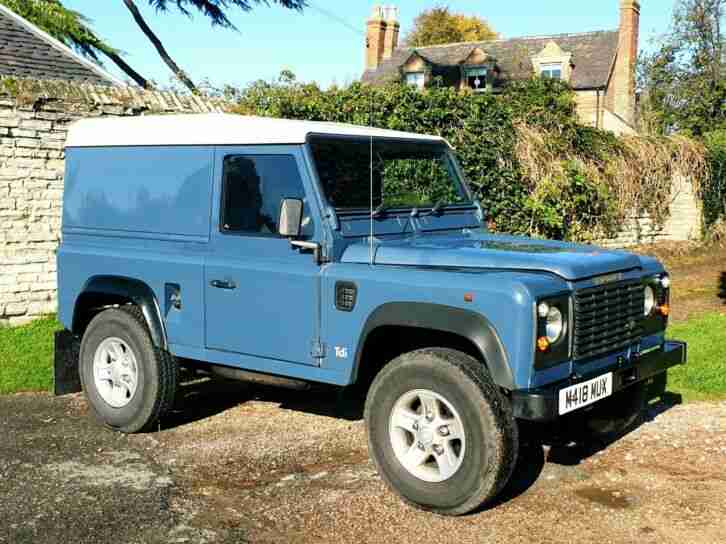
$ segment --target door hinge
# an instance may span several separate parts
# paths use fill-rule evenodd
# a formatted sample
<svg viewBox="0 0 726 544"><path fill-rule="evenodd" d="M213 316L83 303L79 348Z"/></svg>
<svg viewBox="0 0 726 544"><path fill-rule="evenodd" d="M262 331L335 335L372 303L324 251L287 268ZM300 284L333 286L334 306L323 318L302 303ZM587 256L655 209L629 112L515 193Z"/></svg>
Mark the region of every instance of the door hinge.
<svg viewBox="0 0 726 544"><path fill-rule="evenodd" d="M313 358L317 359L321 359L325 358L326 354L326 345L319 340L314 340L311 344L311 354Z"/></svg>

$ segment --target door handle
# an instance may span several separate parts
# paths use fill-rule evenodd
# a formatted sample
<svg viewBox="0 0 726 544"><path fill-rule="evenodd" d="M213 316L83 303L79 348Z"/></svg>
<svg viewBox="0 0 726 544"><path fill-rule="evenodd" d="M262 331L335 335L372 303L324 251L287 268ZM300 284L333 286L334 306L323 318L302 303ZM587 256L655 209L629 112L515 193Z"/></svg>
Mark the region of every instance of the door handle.
<svg viewBox="0 0 726 544"><path fill-rule="evenodd" d="M232 290L236 288L236 284L230 280L212 280L209 284L213 287L221 289Z"/></svg>

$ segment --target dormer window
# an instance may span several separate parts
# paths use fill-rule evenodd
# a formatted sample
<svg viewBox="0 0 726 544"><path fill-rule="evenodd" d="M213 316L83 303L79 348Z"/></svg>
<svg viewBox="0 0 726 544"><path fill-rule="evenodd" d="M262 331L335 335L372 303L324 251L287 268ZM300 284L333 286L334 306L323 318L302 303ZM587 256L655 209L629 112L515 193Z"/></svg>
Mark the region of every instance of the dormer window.
<svg viewBox="0 0 726 544"><path fill-rule="evenodd" d="M562 63L545 63L540 65L540 71L541 77L546 78L561 80L562 79L563 67Z"/></svg>
<svg viewBox="0 0 726 544"><path fill-rule="evenodd" d="M486 68L479 67L475 68L464 68L464 77L466 86L476 91L484 91L487 87L487 83L488 69Z"/></svg>
<svg viewBox="0 0 726 544"><path fill-rule="evenodd" d="M425 88L425 72L411 72L405 74L405 79L407 85L421 89Z"/></svg>

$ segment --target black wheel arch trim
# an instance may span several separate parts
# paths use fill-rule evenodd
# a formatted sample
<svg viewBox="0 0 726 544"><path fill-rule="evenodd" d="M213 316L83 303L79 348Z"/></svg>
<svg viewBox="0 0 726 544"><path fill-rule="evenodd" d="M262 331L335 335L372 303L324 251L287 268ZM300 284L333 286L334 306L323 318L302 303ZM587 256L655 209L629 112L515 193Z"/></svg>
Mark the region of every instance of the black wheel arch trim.
<svg viewBox="0 0 726 544"><path fill-rule="evenodd" d="M113 295L129 299L140 309L148 328L154 346L160 349L168 350L168 342L166 330L157 298L154 292L146 283L137 279L121 276L102 275L93 277L88 280L77 297L74 306L72 332L77 333L80 327L81 319L79 309L79 304L83 296L88 294Z"/></svg>
<svg viewBox="0 0 726 544"><path fill-rule="evenodd" d="M408 302L392 302L381 305L370 314L366 321L358 343L352 380L357 381L363 350L369 335L378 328L384 326L401 326L445 332L458 335L472 342L481 354L494 381L499 386L508 390L514 389L514 379L505 348L491 322L483 315L473 311L451 306L430 303Z"/></svg>

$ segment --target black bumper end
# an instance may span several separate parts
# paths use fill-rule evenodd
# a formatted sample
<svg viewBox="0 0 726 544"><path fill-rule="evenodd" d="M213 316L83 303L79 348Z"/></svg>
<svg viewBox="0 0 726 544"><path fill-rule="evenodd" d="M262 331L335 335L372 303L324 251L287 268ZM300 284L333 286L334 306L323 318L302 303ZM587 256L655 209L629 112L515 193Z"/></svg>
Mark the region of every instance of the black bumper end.
<svg viewBox="0 0 726 544"><path fill-rule="evenodd" d="M79 392L81 391L81 385L79 371L79 363L80 339L67 330L63 330L55 332L54 355L54 394L59 396Z"/></svg>
<svg viewBox="0 0 726 544"><path fill-rule="evenodd" d="M591 379L607 372L613 372L613 393L650 379L665 372L670 368L677 365L685 364L687 359L687 346L685 342L667 341L662 348L633 359L631 364L621 368L613 369L601 369L593 374L562 382L543 388L513 391L511 399L514 416L521 419L536 421L550 421L559 417L558 402L560 389Z"/></svg>

